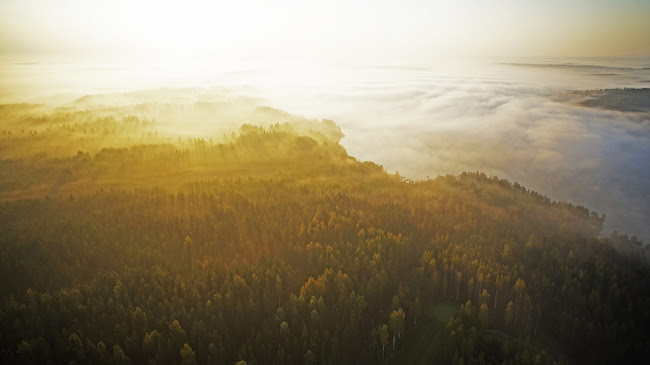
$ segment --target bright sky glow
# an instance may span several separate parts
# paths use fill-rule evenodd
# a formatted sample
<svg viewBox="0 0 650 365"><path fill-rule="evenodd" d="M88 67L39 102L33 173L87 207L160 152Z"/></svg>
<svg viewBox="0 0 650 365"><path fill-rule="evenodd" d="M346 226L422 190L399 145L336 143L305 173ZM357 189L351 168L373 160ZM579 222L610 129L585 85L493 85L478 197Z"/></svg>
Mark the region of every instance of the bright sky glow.
<svg viewBox="0 0 650 365"><path fill-rule="evenodd" d="M254 0L232 1L155 1L33 0L29 1L1 0L0 5L0 54L4 59L51 58L77 62L82 59L113 62L152 61L167 63L190 63L198 60L218 62L269 59L309 58L325 60L386 63L397 62L415 63L446 56L495 57L598 57L650 55L650 0L567 0L522 1L518 0L466 1L339 1L272 1Z"/></svg>

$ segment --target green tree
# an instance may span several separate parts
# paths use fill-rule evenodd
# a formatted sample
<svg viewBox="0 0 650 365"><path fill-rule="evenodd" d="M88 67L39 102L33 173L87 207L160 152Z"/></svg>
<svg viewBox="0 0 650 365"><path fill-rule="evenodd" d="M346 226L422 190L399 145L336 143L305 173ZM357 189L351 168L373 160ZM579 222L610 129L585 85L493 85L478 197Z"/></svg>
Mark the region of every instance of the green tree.
<svg viewBox="0 0 650 365"><path fill-rule="evenodd" d="M307 351L304 356L304 364L307 365L312 365L317 363L317 361L316 357L311 350L307 350Z"/></svg>
<svg viewBox="0 0 650 365"><path fill-rule="evenodd" d="M401 307L397 311L393 311L390 316L389 320L390 328L393 334L393 351L395 348L395 340L396 336L399 338L404 330L405 322L405 313Z"/></svg>
<svg viewBox="0 0 650 365"><path fill-rule="evenodd" d="M118 345L114 345L113 348L113 354L111 362L114 364L130 364L130 360L125 354L121 347Z"/></svg>
<svg viewBox="0 0 650 365"><path fill-rule="evenodd" d="M279 275L276 275L275 286L275 291L277 298L278 304L278 308L280 308L281 301L283 290L282 281Z"/></svg>
<svg viewBox="0 0 650 365"><path fill-rule="evenodd" d="M480 307L479 312L479 319L481 326L482 329L487 329L488 325L488 307L486 303L482 303Z"/></svg>
<svg viewBox="0 0 650 365"><path fill-rule="evenodd" d="M197 364L195 352L192 349L186 342L180 350L181 361L181 365L193 365Z"/></svg>
<svg viewBox="0 0 650 365"><path fill-rule="evenodd" d="M107 364L110 362L111 358L105 344L101 341L97 343L96 347L97 359L100 364Z"/></svg>
<svg viewBox="0 0 650 365"><path fill-rule="evenodd" d="M505 309L504 320L505 330L507 331L509 326L512 324L513 320L513 303L514 302L510 301L507 306L506 311Z"/></svg>
<svg viewBox="0 0 650 365"><path fill-rule="evenodd" d="M389 342L389 334L388 327L385 323L380 328L379 332L380 342L382 345L382 359L384 358L385 354L385 347Z"/></svg>
<svg viewBox="0 0 650 365"><path fill-rule="evenodd" d="M414 314L414 327L417 323L417 318L421 313L421 305L420 301L419 296L417 296L414 302L412 308L413 306L412 310Z"/></svg>

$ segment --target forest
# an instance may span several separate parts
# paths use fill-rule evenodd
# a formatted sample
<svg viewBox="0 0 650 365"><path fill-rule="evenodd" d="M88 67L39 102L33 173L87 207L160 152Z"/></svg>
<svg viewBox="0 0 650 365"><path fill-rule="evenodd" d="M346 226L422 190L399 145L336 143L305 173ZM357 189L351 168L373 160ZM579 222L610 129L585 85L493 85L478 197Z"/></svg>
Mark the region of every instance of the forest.
<svg viewBox="0 0 650 365"><path fill-rule="evenodd" d="M333 121L297 119L273 110L257 110L278 119L272 123L255 118L228 133L203 137L176 135L162 131L158 121L108 107L49 109L35 104L0 105L0 341L0 363L69 364L371 364L406 363L415 334L425 330L437 308L452 308L437 338L423 347L438 348L427 361L451 364L533 364L636 363L650 358L650 246L624 234L602 235L605 216L578 205L553 200L518 184L476 171L415 181L387 172L381 165L351 157L339 143L344 134Z"/></svg>
<svg viewBox="0 0 650 365"><path fill-rule="evenodd" d="M605 109L623 112L636 112L641 113L650 111L650 88L618 88L615 89L579 90L567 91L554 95L554 99L559 101L573 103L577 105L585 107Z"/></svg>

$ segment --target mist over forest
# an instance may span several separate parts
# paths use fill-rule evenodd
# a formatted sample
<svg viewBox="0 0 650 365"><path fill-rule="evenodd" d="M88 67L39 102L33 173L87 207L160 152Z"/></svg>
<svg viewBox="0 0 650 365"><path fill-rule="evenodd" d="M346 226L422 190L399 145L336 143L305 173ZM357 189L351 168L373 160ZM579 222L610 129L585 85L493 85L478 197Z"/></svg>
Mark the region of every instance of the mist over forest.
<svg viewBox="0 0 650 365"><path fill-rule="evenodd" d="M323 1L84 0L1 0L0 17L0 364L443 364L460 365L643 364L650 357L650 1L604 0L457 1L431 0Z"/></svg>
<svg viewBox="0 0 650 365"><path fill-rule="evenodd" d="M428 67L338 66L292 64L263 67L254 64L231 68L167 69L167 79L159 80L153 71L132 66L92 66L20 64L4 70L17 75L3 92L5 102L27 101L57 107L94 108L98 106L120 106L119 116L129 114L157 120L157 132L170 136L218 137L244 123L255 122L268 123L276 119L253 114L256 107L282 110L309 118L334 120L346 135L341 143L355 157L376 162L411 179L421 179L466 171L482 171L515 181L556 199L585 205L608 216L605 231L625 232L649 243L650 197L650 168L646 160L650 152L649 70L647 60L585 59L529 60L503 62L447 62ZM90 69L98 80L91 89L85 77ZM26 75L49 75L54 68L58 76L34 80ZM67 93L48 94L47 90L67 90Z"/></svg>
<svg viewBox="0 0 650 365"><path fill-rule="evenodd" d="M2 282L0 357L4 362L55 363L73 360L80 363L407 363L417 362L538 364L631 361L647 357L648 263L648 178L649 117L646 88L617 87L616 82L642 83L645 70L622 68L606 87L564 88L564 77L576 72L592 72L592 66L572 66L560 77L552 66L493 64L477 75L442 77L430 69L374 67L330 70L329 77L355 76L349 83L328 83L320 78L271 88L283 74L247 74L260 84L162 87L127 90L70 91L63 94L11 94L0 107L0 236L2 277L15 279Z"/></svg>

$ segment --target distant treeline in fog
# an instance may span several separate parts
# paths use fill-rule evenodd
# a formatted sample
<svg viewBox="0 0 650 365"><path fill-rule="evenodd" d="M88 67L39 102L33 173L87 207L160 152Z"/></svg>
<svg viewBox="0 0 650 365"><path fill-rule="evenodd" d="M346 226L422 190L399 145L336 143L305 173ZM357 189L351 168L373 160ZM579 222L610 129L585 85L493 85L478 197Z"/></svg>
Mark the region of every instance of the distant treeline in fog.
<svg viewBox="0 0 650 365"><path fill-rule="evenodd" d="M605 89L577 91L571 91L563 93L558 96L561 100L566 100L577 103L579 105L587 107L600 108L625 112L646 112L650 111L650 88L624 88L620 89Z"/></svg>

